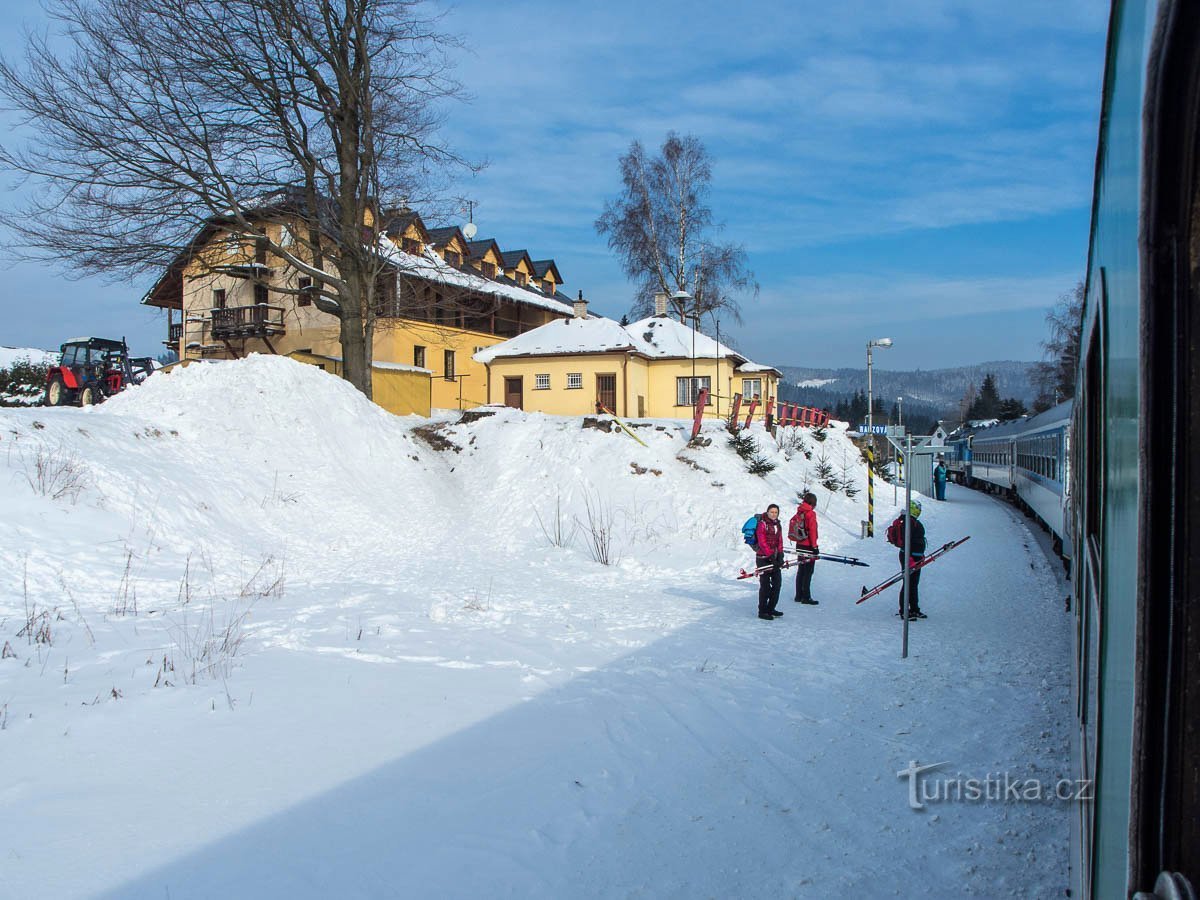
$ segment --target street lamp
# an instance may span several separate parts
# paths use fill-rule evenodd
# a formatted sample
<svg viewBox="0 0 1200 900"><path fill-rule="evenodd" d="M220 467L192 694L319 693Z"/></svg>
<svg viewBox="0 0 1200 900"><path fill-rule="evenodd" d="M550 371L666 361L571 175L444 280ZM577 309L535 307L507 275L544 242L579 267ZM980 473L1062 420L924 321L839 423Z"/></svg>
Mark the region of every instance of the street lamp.
<svg viewBox="0 0 1200 900"><path fill-rule="evenodd" d="M696 376L696 333L698 322L695 308L692 312L692 374L690 384L691 403L695 404L698 394ZM679 309L682 323L686 322L686 311L693 298L685 290L680 289L673 294L671 299Z"/></svg>
<svg viewBox="0 0 1200 900"><path fill-rule="evenodd" d="M874 533L873 473L874 453L873 408L872 363L872 351L874 347L888 348L892 347L892 339L886 337L867 341L868 408L868 504L867 537L873 537Z"/></svg>

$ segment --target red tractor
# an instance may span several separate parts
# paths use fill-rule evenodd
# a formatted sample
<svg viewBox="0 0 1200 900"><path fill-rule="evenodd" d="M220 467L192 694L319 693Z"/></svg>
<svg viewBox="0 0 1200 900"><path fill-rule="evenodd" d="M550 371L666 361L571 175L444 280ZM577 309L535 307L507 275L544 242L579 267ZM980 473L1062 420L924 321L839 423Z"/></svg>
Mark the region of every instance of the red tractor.
<svg viewBox="0 0 1200 900"><path fill-rule="evenodd" d="M125 341L99 338L76 338L62 344L60 363L48 370L44 405L51 406L74 404L85 406L96 404L131 385L141 383L153 370L153 361L148 358L131 358Z"/></svg>

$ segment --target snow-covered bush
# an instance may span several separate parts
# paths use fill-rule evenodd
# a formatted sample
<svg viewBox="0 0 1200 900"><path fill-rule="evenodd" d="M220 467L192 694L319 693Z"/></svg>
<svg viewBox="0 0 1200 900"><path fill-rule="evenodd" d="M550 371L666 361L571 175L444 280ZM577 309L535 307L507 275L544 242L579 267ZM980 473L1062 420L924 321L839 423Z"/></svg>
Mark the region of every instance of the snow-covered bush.
<svg viewBox="0 0 1200 900"><path fill-rule="evenodd" d="M0 407L34 406L41 402L45 389L49 363L35 363L28 357L19 357L6 367L0 367Z"/></svg>

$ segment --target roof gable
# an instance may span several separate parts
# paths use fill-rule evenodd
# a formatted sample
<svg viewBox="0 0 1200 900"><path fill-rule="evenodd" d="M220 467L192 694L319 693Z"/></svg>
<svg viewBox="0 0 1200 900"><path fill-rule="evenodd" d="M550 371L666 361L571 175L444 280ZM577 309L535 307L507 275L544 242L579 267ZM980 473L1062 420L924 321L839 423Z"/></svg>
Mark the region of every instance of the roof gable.
<svg viewBox="0 0 1200 900"><path fill-rule="evenodd" d="M503 251L502 257L505 270L512 270L519 269L523 264L526 271L531 274L535 271L532 260L526 250Z"/></svg>
<svg viewBox="0 0 1200 900"><path fill-rule="evenodd" d="M537 260L532 262L534 275L538 280L544 280L548 275L552 275L552 279L558 286L563 283L562 277L553 259L546 260Z"/></svg>

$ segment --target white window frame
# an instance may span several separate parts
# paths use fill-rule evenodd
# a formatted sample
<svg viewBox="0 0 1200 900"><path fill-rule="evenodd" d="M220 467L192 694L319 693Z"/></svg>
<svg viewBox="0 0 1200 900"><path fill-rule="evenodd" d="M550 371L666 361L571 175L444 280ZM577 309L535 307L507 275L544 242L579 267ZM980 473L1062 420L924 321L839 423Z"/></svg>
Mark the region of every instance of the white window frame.
<svg viewBox="0 0 1200 900"><path fill-rule="evenodd" d="M534 379L534 390L549 390L551 387L550 374L546 373L535 374Z"/></svg>
<svg viewBox="0 0 1200 900"><path fill-rule="evenodd" d="M583 373L568 373L566 377L566 389L571 390L577 389L582 390L583 388Z"/></svg>
<svg viewBox="0 0 1200 900"><path fill-rule="evenodd" d="M761 399L763 395L762 378L742 378L742 392L744 401L756 398ZM757 385L756 390L752 391L749 385Z"/></svg>
<svg viewBox="0 0 1200 900"><path fill-rule="evenodd" d="M698 375L693 378L692 376L677 376L677 388L676 406L687 406L694 407L696 399L700 390L707 388L709 392L706 405L712 405L711 376L705 375Z"/></svg>

